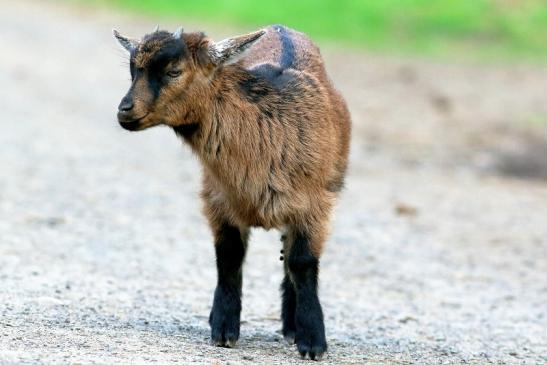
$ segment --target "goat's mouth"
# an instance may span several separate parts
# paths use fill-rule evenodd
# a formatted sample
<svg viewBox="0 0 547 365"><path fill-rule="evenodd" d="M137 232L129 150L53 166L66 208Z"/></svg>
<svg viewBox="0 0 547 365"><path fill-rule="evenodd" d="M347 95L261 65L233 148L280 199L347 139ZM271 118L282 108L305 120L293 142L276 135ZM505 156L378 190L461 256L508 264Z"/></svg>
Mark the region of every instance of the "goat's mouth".
<svg viewBox="0 0 547 365"><path fill-rule="evenodd" d="M132 131L137 131L144 128L141 122L142 121L148 116L148 113L141 117L137 118L133 118L131 119L119 114L118 115L118 121L121 127L127 130Z"/></svg>

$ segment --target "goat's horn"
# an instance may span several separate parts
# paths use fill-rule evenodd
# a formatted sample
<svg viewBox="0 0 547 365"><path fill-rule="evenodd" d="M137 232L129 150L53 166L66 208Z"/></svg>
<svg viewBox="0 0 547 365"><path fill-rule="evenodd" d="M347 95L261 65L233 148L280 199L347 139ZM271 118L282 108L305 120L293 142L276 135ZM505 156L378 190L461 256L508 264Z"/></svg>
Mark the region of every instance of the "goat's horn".
<svg viewBox="0 0 547 365"><path fill-rule="evenodd" d="M182 26L180 27L173 33L173 37L176 38L180 38L183 32L183 30Z"/></svg>
<svg viewBox="0 0 547 365"><path fill-rule="evenodd" d="M155 30L154 28L154 32L158 32L159 30L159 25L156 25Z"/></svg>

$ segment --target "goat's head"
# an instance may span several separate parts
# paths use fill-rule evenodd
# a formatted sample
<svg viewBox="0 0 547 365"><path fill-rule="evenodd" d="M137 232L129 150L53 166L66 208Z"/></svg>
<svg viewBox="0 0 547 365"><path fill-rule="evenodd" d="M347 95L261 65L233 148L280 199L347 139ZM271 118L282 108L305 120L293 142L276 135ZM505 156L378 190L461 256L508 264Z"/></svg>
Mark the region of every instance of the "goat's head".
<svg viewBox="0 0 547 365"><path fill-rule="evenodd" d="M193 105L209 95L208 91L217 69L228 63L233 63L240 54L263 35L264 30L224 40L217 43L213 42L202 33L184 33L181 27L173 33L158 30L146 35L139 41L122 36L115 29L113 32L115 37L130 54L131 87L118 106L118 121L123 128L134 131L141 130L160 124L178 126L188 122L186 116L192 112Z"/></svg>

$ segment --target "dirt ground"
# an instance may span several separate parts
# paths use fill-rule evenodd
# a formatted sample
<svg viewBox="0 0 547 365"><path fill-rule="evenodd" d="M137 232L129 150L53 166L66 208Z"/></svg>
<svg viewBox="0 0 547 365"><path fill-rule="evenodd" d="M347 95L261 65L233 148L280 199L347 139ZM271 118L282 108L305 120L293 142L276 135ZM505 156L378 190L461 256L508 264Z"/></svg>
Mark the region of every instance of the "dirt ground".
<svg viewBox="0 0 547 365"><path fill-rule="evenodd" d="M199 190L200 167L190 152L166 127L139 133L124 132L115 121L115 107L128 86L128 73L123 54L110 35L113 25L134 36L152 30L155 21L62 6L56 3L0 0L0 106L3 128L0 139L0 364L131 364L149 363L278 364L301 363L293 346L286 345L281 337L279 286L282 276L278 232L254 231L245 267L241 339L236 349L210 347L207 319L216 277L211 236L200 213ZM333 79L348 100L354 120L352 154L347 186L338 204L330 241L322 259L320 293L325 314L329 351L322 363L345 364L547 364L547 68L538 66L455 64L376 56L326 46L323 53ZM216 38L231 35L229 31L216 28L209 32ZM177 24L161 24L173 30Z"/></svg>

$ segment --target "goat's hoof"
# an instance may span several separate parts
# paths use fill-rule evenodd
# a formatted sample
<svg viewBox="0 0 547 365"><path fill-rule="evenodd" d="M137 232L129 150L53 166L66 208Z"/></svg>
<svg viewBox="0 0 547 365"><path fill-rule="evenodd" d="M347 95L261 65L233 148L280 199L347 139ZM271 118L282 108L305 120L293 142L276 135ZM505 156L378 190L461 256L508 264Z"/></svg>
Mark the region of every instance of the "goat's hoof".
<svg viewBox="0 0 547 365"><path fill-rule="evenodd" d="M211 343L216 346L223 347L231 348L235 347L239 337L239 333L235 329L227 330L227 326L223 325L224 326L211 326Z"/></svg>
<svg viewBox="0 0 547 365"><path fill-rule="evenodd" d="M216 346L232 348L235 347L239 337L240 320L238 315L230 315L223 311L220 306L214 306L210 316L211 336L211 343Z"/></svg>
<svg viewBox="0 0 547 365"><path fill-rule="evenodd" d="M226 338L223 337L219 339L211 339L211 343L213 346L230 348L234 348L237 344L238 338L234 336L229 336Z"/></svg>
<svg viewBox="0 0 547 365"><path fill-rule="evenodd" d="M211 340L211 343L213 346L231 348L235 348L237 343L237 339L231 339L223 340L225 339L221 339L219 340Z"/></svg>
<svg viewBox="0 0 547 365"><path fill-rule="evenodd" d="M309 338L300 339L298 337L296 340L297 349L303 360L308 357L312 360L316 360L317 361L321 360L327 349L327 345L325 341L314 341Z"/></svg>
<svg viewBox="0 0 547 365"><path fill-rule="evenodd" d="M285 331L287 332L283 334L283 336L286 342L291 345L295 343L295 332L293 331Z"/></svg>
<svg viewBox="0 0 547 365"><path fill-rule="evenodd" d="M309 359L317 361L321 360L326 351L326 345L325 347L321 346L315 346L311 348L310 348L306 345L297 345L298 351L302 359L306 359L309 355Z"/></svg>

